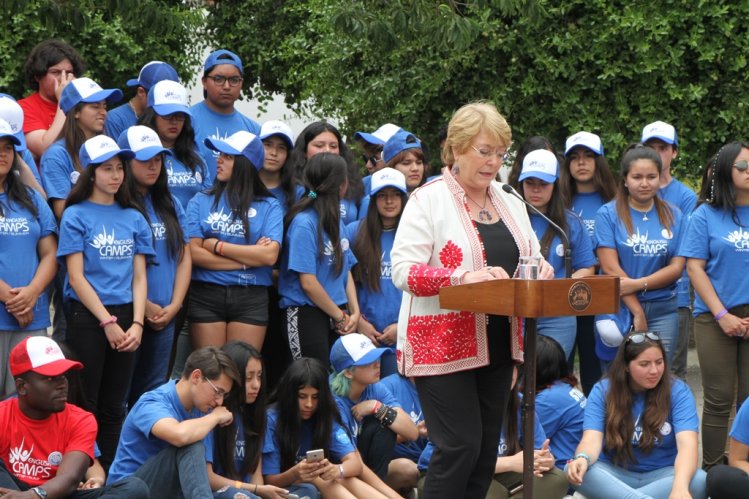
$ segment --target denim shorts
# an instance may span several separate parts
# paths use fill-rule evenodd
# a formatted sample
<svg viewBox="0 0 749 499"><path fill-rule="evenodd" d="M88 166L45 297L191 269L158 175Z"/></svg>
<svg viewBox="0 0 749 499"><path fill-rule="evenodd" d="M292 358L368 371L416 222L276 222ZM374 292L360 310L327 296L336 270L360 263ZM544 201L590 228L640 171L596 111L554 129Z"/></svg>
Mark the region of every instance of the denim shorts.
<svg viewBox="0 0 749 499"><path fill-rule="evenodd" d="M188 314L188 321L194 323L237 322L253 325L266 326L268 322L268 289L264 286L226 286L197 281L193 281L190 288Z"/></svg>

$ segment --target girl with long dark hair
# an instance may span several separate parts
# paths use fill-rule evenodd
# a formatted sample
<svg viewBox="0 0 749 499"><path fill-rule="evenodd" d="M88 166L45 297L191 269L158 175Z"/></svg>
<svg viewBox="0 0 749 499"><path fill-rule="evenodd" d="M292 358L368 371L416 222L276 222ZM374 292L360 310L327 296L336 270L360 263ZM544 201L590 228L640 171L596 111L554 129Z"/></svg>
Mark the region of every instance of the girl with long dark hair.
<svg viewBox="0 0 749 499"><path fill-rule="evenodd" d="M49 304L45 290L54 277L57 267L55 256L57 250L56 223L52 213L42 196L20 180L20 157L16 149L21 143L5 120L0 120L0 249L0 325L2 348L6 359L11 349L28 336L41 336L46 334L46 328L50 326ZM7 364L0 372L0 398L15 392L15 382Z"/></svg>
<svg viewBox="0 0 749 499"><path fill-rule="evenodd" d="M135 351L139 348L143 334L147 293L146 258L154 255L151 229L143 215L134 208L125 182L126 172L123 161L133 158L133 151L120 149L112 139L102 134L86 141L81 148L79 158L84 171L68 196L60 227L60 241L57 256L66 263L68 273L64 292L69 304L68 323L76 325L68 334L67 342L84 364L83 378L85 394L97 419L99 427L98 441L102 454L102 465L107 469L113 460L125 414L126 401L136 361Z"/></svg>
<svg viewBox="0 0 749 499"><path fill-rule="evenodd" d="M349 435L343 426L328 383L328 370L322 362L309 358L301 358L292 362L280 380L271 400L271 406L267 414L267 424L263 450L263 474L266 482L284 488L297 484L311 484L317 488L324 499L364 497L369 498L384 498L382 494L358 478L362 471L363 464ZM311 463L306 457L308 450L323 450L324 459Z"/></svg>
<svg viewBox="0 0 749 499"><path fill-rule="evenodd" d="M578 382L569 364L561 346L555 339L545 336L539 336L537 345L536 406L536 414L550 442L550 448L556 459L556 466L562 470L566 462L574 456L576 447L582 436L582 427L586 398L578 388Z"/></svg>
<svg viewBox="0 0 749 499"><path fill-rule="evenodd" d="M402 292L392 283L390 252L401 215L407 199L406 179L403 173L392 168L384 168L375 172L371 178L371 195L375 202L369 205L365 219L348 225L347 230L353 238L353 250L358 262L352 269L352 275L356 284L357 294L362 313L357 330L368 337L376 344L388 347L395 353L395 346L397 338L397 324ZM383 378L396 372L394 355L382 359L381 374Z"/></svg>
<svg viewBox="0 0 749 499"><path fill-rule="evenodd" d="M211 189L197 194L188 204L188 232L193 259L193 271L188 313L193 346L221 345L231 340L245 341L257 349L262 348L268 319L268 287L272 285L272 267L277 259L282 239L283 221L281 206L259 179L257 170L262 167L264 158L262 142L255 135L241 130L224 140L205 138L206 146L221 153L217 160L216 181Z"/></svg>
<svg viewBox="0 0 749 499"><path fill-rule="evenodd" d="M282 121L272 120L263 124L259 136L263 143L265 156L263 166L259 171L259 175L262 182L281 204L284 214L297 202L303 191L295 177L291 162L291 152L294 146L294 138L292 130Z"/></svg>
<svg viewBox="0 0 749 499"><path fill-rule="evenodd" d="M123 93L118 89L103 89L95 82L88 78L77 78L65 86L61 94L59 106L66 116L61 133L56 141L49 146L40 159L40 170L44 172L42 180L54 213L59 220L65 207L65 201L71 189L76 183L84 168L79 159L79 150L85 141L103 132L107 114L107 105L121 100Z"/></svg>
<svg viewBox="0 0 749 499"><path fill-rule="evenodd" d="M141 394L155 388L166 381L168 365L174 337L175 317L182 307L190 280L191 264L189 241L183 228L186 224L184 211L179 201L169 191L166 171L163 166L165 157L172 154L163 147L155 131L147 127L138 125L126 129L119 138L119 147L133 151L135 155L126 165L126 183L134 205L144 216L151 227L156 255L147 266L148 290L145 313L145 326L129 397L129 406L133 406Z"/></svg>
<svg viewBox="0 0 749 499"><path fill-rule="evenodd" d="M702 426L703 436L703 468L709 468L723 461L729 418L733 405L742 406L749 393L749 308L749 276L745 269L749 239L749 143L734 141L723 146L714 157L705 200L692 214L679 254L687 258L687 270L696 293L694 302L695 332L704 394Z"/></svg>
<svg viewBox="0 0 749 499"><path fill-rule="evenodd" d="M280 304L292 358L313 357L327 364L331 347L338 334L346 334L356 330L360 314L354 281L350 270L356 262L339 212L339 201L347 186L346 161L337 154L320 153L311 157L304 170L305 195L286 215L287 228L279 278Z"/></svg>
<svg viewBox="0 0 749 499"><path fill-rule="evenodd" d="M155 84L148 92L147 108L138 121L138 125L144 125L156 131L163 146L172 152L164 157L164 167L167 174L169 190L185 208L193 196L202 190L207 189L212 185L216 172L209 172L198 150L192 125L192 117L188 103L187 91L184 86L177 82L169 80L164 80Z"/></svg>
<svg viewBox="0 0 749 499"><path fill-rule="evenodd" d="M621 181L616 199L603 206L597 213L595 231L597 253L603 274L621 277L621 293L622 301L632 314L632 322L635 330L653 330L659 334L670 361L678 333L678 317L676 295L676 284L684 266L684 258L676 254L682 232L682 217L679 209L660 199L658 195L661 158L655 150L641 144L634 144L625 151L621 163Z"/></svg>
<svg viewBox="0 0 749 499"><path fill-rule="evenodd" d="M519 181L519 191L529 203L559 226L568 236L570 244L572 272L571 277L576 278L593 275L596 262L590 239L579 217L565 208L565 203L560 192L558 159L555 154L545 149L538 149L527 154L524 159ZM554 269L556 278L565 278L565 249L560 237L555 228L542 217L528 209L532 226L541 246L541 253ZM564 317L542 318L538 320L538 333L554 338L561 344L567 356L572 353L575 344L577 320L573 315Z"/></svg>
<svg viewBox="0 0 749 499"><path fill-rule="evenodd" d="M616 179L604 154L604 148L599 136L590 132L580 131L567 138L565 145L565 155L560 174L560 189L568 208L581 218L587 231L594 243L595 216L600 207L614 198L617 191ZM601 378L601 364L596 351L606 350L594 328L594 316L577 316L577 335L575 345L578 354L582 388L585 394L589 393L593 385ZM609 361L614 357L611 351L611 356L600 360Z"/></svg>
<svg viewBox="0 0 749 499"><path fill-rule="evenodd" d="M677 498L705 499L705 472L697 468L698 438L698 420L694 398L689 387L681 379L671 377L667 368L666 351L658 335L652 332L636 332L628 335L621 344L605 378L594 386L586 405L582 439L566 470L568 481L588 499L608 499L630 497L651 497L656 499Z"/></svg>
<svg viewBox="0 0 749 499"><path fill-rule="evenodd" d="M291 153L289 160L293 172L298 181L302 181L307 164L310 158L319 153L325 152L341 156L345 160L347 177L347 186L340 197L340 215L345 225L358 219L359 206L364 193L364 189L361 179L361 175L350 151L337 128L327 121L323 120L308 125L297 137L295 146Z"/></svg>
<svg viewBox="0 0 749 499"><path fill-rule="evenodd" d="M237 493L245 494L251 497L280 498L295 490L286 490L270 485L265 485L261 472L261 458L266 422L266 389L263 360L259 351L245 342L231 341L220 348L232 358L240 375L240 383L234 387L225 401L226 407L235 415L231 425L217 427L205 438L206 458L210 484L216 498L234 498Z"/></svg>

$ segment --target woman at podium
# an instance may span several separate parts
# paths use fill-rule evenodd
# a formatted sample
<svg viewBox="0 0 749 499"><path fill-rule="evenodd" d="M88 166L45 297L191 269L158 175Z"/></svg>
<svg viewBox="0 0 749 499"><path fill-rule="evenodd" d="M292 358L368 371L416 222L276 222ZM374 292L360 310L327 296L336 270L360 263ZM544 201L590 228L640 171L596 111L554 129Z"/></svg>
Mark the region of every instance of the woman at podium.
<svg viewBox="0 0 749 499"><path fill-rule="evenodd" d="M435 447L430 463L424 491L424 497L485 497L493 473L502 419L508 401L513 363L522 360L519 321L504 317L440 309L438 296L440 287L507 278L514 274L521 256L540 256L540 247L522 201L503 191L495 178L511 144L511 130L493 104L480 102L464 105L452 116L442 151L443 175L414 190L405 207L391 253L394 284L405 291L398 323L397 360L401 374L414 377L428 427L429 436ZM554 270L541 258L539 278L551 278Z"/></svg>

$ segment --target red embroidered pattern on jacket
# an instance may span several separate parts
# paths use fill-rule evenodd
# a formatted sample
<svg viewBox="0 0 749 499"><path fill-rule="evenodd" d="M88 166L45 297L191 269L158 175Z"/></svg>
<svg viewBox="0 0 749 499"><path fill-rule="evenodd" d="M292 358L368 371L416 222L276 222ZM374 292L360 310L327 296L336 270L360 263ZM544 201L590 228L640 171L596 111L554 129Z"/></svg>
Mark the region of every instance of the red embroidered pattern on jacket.
<svg viewBox="0 0 749 499"><path fill-rule="evenodd" d="M463 254L461 249L452 241L448 240L444 247L440 251L439 255L440 261L445 268L455 269L459 267L463 261Z"/></svg>
<svg viewBox="0 0 749 499"><path fill-rule="evenodd" d="M408 281L408 286L411 293L416 296L433 296L438 294L441 287L450 285L450 278L454 270L447 268L434 268L424 264L417 265L412 265L409 270Z"/></svg>
<svg viewBox="0 0 749 499"><path fill-rule="evenodd" d="M475 314L463 311L436 315L414 316L410 317L408 323L408 342L412 347L414 364L440 364L477 356Z"/></svg>

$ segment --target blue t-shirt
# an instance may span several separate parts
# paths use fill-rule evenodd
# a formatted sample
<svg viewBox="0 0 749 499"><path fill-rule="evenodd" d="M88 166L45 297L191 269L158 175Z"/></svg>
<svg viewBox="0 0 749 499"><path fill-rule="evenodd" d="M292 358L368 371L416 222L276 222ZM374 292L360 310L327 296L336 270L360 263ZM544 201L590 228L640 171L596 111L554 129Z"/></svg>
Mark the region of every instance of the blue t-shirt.
<svg viewBox="0 0 749 499"><path fill-rule="evenodd" d="M35 179L39 184L41 186L43 186L38 167L32 153L26 148L21 149L17 146L17 151L20 155L23 160L29 167Z"/></svg>
<svg viewBox="0 0 749 499"><path fill-rule="evenodd" d="M166 227L163 221L154 210L152 199L150 193L144 197L146 210L152 231L155 253L155 257L147 264L148 300L162 307L171 303L178 263L178 254L172 254L169 248ZM184 211L176 197L172 197L179 224L182 228L186 226ZM183 240L186 245L189 241L187 234L183 231Z"/></svg>
<svg viewBox="0 0 749 499"><path fill-rule="evenodd" d="M238 413L234 413L233 427L235 428L235 449L234 454L235 470L239 471L243 465L245 457L245 435L243 426L241 423L241 415ZM221 463L216 462L216 457L214 453L215 447L214 431L209 432L203 441L205 449L205 456L206 462L211 463L214 473L224 476L225 470ZM252 479L251 471L242 477L242 481L249 483Z"/></svg>
<svg viewBox="0 0 749 499"><path fill-rule="evenodd" d="M281 452L279 443L276 435L278 414L277 409L272 408L267 411L267 420L265 437L263 441L262 462L262 475L275 475L287 470L281 470ZM334 422L329 443L330 456L324 456L334 463L340 463L344 456L356 451L351 439L343 427ZM312 419L300 421L299 447L296 454L296 463L306 458L306 452L312 449L312 438L314 431L315 420L313 415Z"/></svg>
<svg viewBox="0 0 749 499"><path fill-rule="evenodd" d="M245 231L240 218L233 219L232 211L226 199L226 191L222 194L216 207L214 209L214 196L206 192L201 192L194 196L188 204L187 212L188 234L189 238L216 238L229 243L241 245L254 245L262 237L267 237L281 245L283 237L283 212L277 200L273 197L257 198L252 202L248 214L250 234L248 240L245 236ZM272 266L249 267L245 270L212 270L193 265L192 276L193 280L226 286L272 286Z"/></svg>
<svg viewBox="0 0 749 499"><path fill-rule="evenodd" d="M372 175L366 175L366 176L362 178L362 182L364 190L364 195L369 196L371 189L371 185Z"/></svg>
<svg viewBox="0 0 749 499"><path fill-rule="evenodd" d="M358 220L366 219L371 199L371 195L367 194L362 199L359 210L358 216Z"/></svg>
<svg viewBox="0 0 749 499"><path fill-rule="evenodd" d="M597 212L595 233L596 247L612 248L617 251L621 268L632 279L648 276L666 266L677 253L682 233L682 214L678 208L671 206L674 222L671 228L662 227L654 208L648 213L647 220L643 220L643 213L630 208L634 234L628 234L623 222L619 219L616 209L616 201L610 201ZM669 300L675 296L676 282L659 289L652 289L636 294L640 302Z"/></svg>
<svg viewBox="0 0 749 499"><path fill-rule="evenodd" d="M278 201L283 211L284 218L287 212L287 207L286 203L287 197L285 192L280 185L276 187L269 190ZM300 185L295 185L295 195L292 204L298 202L304 194L304 188Z"/></svg>
<svg viewBox="0 0 749 499"><path fill-rule="evenodd" d="M749 445L749 403L742 403L736 414L730 433L732 438L745 445Z"/></svg>
<svg viewBox="0 0 749 499"><path fill-rule="evenodd" d="M344 261L340 274L335 274L334 254L331 242L327 235L323 233L323 248L319 248L317 229L318 217L314 209L307 209L297 214L289 225L283 250L279 278L280 308L296 306L316 306L301 288L299 273L314 274L332 301L338 305L348 303L345 291L349 271L356 261L350 246L343 223L339 222L339 237Z"/></svg>
<svg viewBox="0 0 749 499"><path fill-rule="evenodd" d="M593 252L591 240L588 234L583 228L583 221L571 211L566 210L566 218L568 229L568 236L570 240L572 264L572 271L596 265L597 261ZM565 278L564 249L560 236L555 235L551 242L546 260L555 269L555 278ZM544 236L549 225L547 221L537 214L531 212L530 217L533 230L539 240Z"/></svg>
<svg viewBox="0 0 749 499"><path fill-rule="evenodd" d="M105 133L116 141L119 138L120 134L128 128L137 124L137 116L128 102L125 103L109 111L108 111L105 123Z"/></svg>
<svg viewBox="0 0 749 499"><path fill-rule="evenodd" d="M588 193L578 193L574 195L571 205L571 211L578 215L583 222L585 228L592 239L594 238L596 213L605 203L600 193L596 191Z"/></svg>
<svg viewBox="0 0 749 499"><path fill-rule="evenodd" d="M205 165L201 165L197 166L194 172L182 162L172 155L164 155L164 165L167 171L168 185L170 191L180 202L183 208L186 208L189 202L197 193L210 188L213 182L213 178L209 175L208 170Z"/></svg>
<svg viewBox="0 0 749 499"><path fill-rule="evenodd" d="M191 107L191 121L195 134L195 138L198 148L206 163L211 178L215 178L216 166L216 159L219 153L206 147L203 140L208 137L213 139L224 140L236 132L244 130L256 135L260 134L260 125L256 122L236 110L228 114L217 113L210 109L204 101Z"/></svg>
<svg viewBox="0 0 749 499"><path fill-rule="evenodd" d="M42 179L42 185L49 199L58 199L65 200L72 187L77 181L79 173L75 168L70 156L66 150L64 141L62 139L55 142L49 146L42 156L40 160Z"/></svg>
<svg viewBox="0 0 749 499"><path fill-rule="evenodd" d="M340 199L340 217L344 225L350 224L358 219L359 209L355 201L350 199Z"/></svg>
<svg viewBox="0 0 749 499"><path fill-rule="evenodd" d="M541 449L545 440L548 438L541 423L538 414L534 412L534 449ZM504 423L500 434L500 438L498 446L497 457L503 457L507 456L508 446L506 440L506 429ZM522 406L518 409L518 413L516 418L517 422L517 432L520 448L522 449L524 445L524 427L521 416Z"/></svg>
<svg viewBox="0 0 749 499"><path fill-rule="evenodd" d="M369 400L376 400L387 406L396 407L401 407L400 403L394 396L387 386L380 381L365 388L358 400L353 401L347 396L343 397L333 394L344 426L348 431L355 443L360 431L360 422L356 420L351 411L352 407L361 402Z"/></svg>
<svg viewBox="0 0 749 499"><path fill-rule="evenodd" d="M71 254L82 253L84 275L104 305L118 305L132 302L133 259L136 254L151 256L155 255L153 247L151 229L142 214L135 209L122 207L116 202L110 205L102 205L86 200L64 210L60 225L60 238L57 255L61 263L65 261L64 257ZM81 301L65 276L64 295L66 300L72 299Z"/></svg>
<svg viewBox="0 0 749 499"><path fill-rule="evenodd" d="M683 215L688 218L695 208L697 201L697 196L691 189L676 179L672 179L665 187L660 188L659 193L660 197L680 209ZM677 303L679 307L690 307L691 303L689 279L685 268L680 278L677 282Z"/></svg>
<svg viewBox="0 0 749 499"><path fill-rule="evenodd" d="M108 485L132 475L143 464L150 458L169 446L168 442L155 437L151 433L153 426L162 419L173 419L178 422L201 417L206 415L196 409L188 412L180 402L176 389L177 380L171 380L157 388L143 394L129 412L123 425L115 457L106 480Z"/></svg>
<svg viewBox="0 0 749 499"><path fill-rule="evenodd" d="M660 430L660 436L649 454L643 453L638 446L643 432L640 421L644 414L645 393L633 394L632 415L635 421L634 433L632 437L632 443L634 462L629 463L628 469L635 472L646 472L674 465L677 450L675 434L684 431L699 432L699 424L694 397L688 386L681 379L673 378L671 382L671 407L666 420ZM610 380L604 379L594 386L588 398L584 417L583 430L593 430L603 433L605 443L605 425L606 409L605 400ZM614 464L604 448L599 457L601 461Z"/></svg>
<svg viewBox="0 0 749 499"><path fill-rule="evenodd" d="M57 226L55 218L46 202L36 190L26 188L37 211L37 216L17 202L9 203L7 192L0 192L0 204L2 211L0 218L0 278L12 288L26 286L31 282L37 270L39 263L37 248L39 240L57 232ZM24 330L44 329L50 325L48 296L46 292L41 292L33 309L34 319ZM4 305L0 305L0 330L22 330L13 315L8 313Z"/></svg>
<svg viewBox="0 0 749 499"><path fill-rule="evenodd" d="M678 254L685 257L706 260L705 270L718 297L727 309L743 304L749 303L747 296L749 289L749 272L744 271L749 263L749 229L745 228L749 223L749 206L736 207L736 214L743 227L734 222L730 213L703 203L692 213ZM711 312L697 292L694 303L694 315Z"/></svg>
<svg viewBox="0 0 749 499"><path fill-rule="evenodd" d="M546 435L550 440L550 448L556 460L557 467L563 469L567 460L574 457L576 449L582 437L582 431L586 398L580 390L559 379L549 387L539 392L536 397L536 414L540 421Z"/></svg>
<svg viewBox="0 0 749 499"><path fill-rule="evenodd" d="M392 263L390 255L394 240L396 229L383 230L380 238L381 252L380 279L380 289L377 293L364 284L357 282L356 287L359 304L362 315L373 325L377 331L381 332L388 326L397 322L403 292L392 283ZM347 234L353 245L357 238L357 234L362 225L359 220L347 226Z"/></svg>
<svg viewBox="0 0 749 499"><path fill-rule="evenodd" d="M405 377L395 373L382 379L380 383L387 388L393 394L399 405L407 413L414 424L418 424L424 420L424 417L416 388L414 384ZM393 453L393 458L403 457L412 460L416 463L428 440L421 437L414 441L408 441L396 444Z"/></svg>

